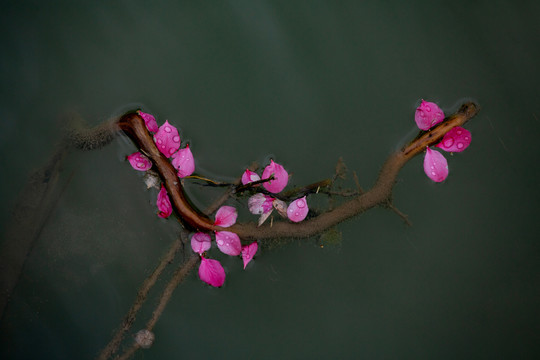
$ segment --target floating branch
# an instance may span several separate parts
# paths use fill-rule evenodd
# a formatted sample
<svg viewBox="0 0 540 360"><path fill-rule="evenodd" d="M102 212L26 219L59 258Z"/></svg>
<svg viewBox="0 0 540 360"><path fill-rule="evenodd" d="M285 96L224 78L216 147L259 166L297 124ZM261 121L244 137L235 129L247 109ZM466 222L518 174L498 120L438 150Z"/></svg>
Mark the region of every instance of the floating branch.
<svg viewBox="0 0 540 360"><path fill-rule="evenodd" d="M294 223L282 221L260 226L253 222L249 223L238 223L226 228L227 231L235 233L243 240L260 240L284 237L294 237L305 238L324 231L347 219L359 214L375 206L388 203L398 174L401 168L416 155L441 142L444 136L454 128L462 126L479 112L479 107L474 103L470 102L462 105L458 111L427 131L423 131L409 144L389 157L383 165L378 178L372 188L335 208L305 221L298 223ZM143 118L136 112L130 112L121 117L118 123L119 128L127 134L136 145L152 162L153 166L161 178L170 197L172 206L179 219L188 229L206 232L222 231L226 229L216 225L205 215L200 211L192 206L188 200L176 171L169 160L159 151L146 126Z"/></svg>

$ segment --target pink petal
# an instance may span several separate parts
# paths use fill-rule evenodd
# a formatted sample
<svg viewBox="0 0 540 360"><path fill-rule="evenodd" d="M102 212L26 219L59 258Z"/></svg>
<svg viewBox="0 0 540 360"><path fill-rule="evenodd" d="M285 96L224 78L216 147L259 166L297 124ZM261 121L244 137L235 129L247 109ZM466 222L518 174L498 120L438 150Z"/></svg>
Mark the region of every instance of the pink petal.
<svg viewBox="0 0 540 360"><path fill-rule="evenodd" d="M278 193L282 191L286 186L288 182L288 174L286 170L281 165L276 163L272 159L270 165L266 166L263 172L262 179L269 179L273 174L274 179L270 181L263 183L263 186L270 192L274 193Z"/></svg>
<svg viewBox="0 0 540 360"><path fill-rule="evenodd" d="M219 231L215 233L216 237L216 242L220 250L224 253L228 255L235 256L239 255L241 252L241 243L239 238L237 234L232 232L224 231Z"/></svg>
<svg viewBox="0 0 540 360"><path fill-rule="evenodd" d="M160 152L168 158L179 149L180 145L180 137L177 129L166 121L158 130L154 136L154 140Z"/></svg>
<svg viewBox="0 0 540 360"><path fill-rule="evenodd" d="M211 259L201 258L201 263L199 269L199 276L202 281L212 286L216 287L220 287L224 284L225 278L225 272L222 266L219 261Z"/></svg>
<svg viewBox="0 0 540 360"><path fill-rule="evenodd" d="M258 247L257 241L252 243L246 246L242 247L242 257L244 266L244 270L245 269L247 265L253 258L253 257L257 251Z"/></svg>
<svg viewBox="0 0 540 360"><path fill-rule="evenodd" d="M172 155L173 159L171 162L174 168L178 169L178 176L181 178L191 175L195 169L195 165L193 155L188 145L186 145L186 148L180 149L176 154Z"/></svg>
<svg viewBox="0 0 540 360"><path fill-rule="evenodd" d="M247 169L246 170L243 174L241 180L243 185L245 185L251 182L254 182L260 180L260 176L256 173Z"/></svg>
<svg viewBox="0 0 540 360"><path fill-rule="evenodd" d="M295 200L288 206L287 211L287 215L290 220L294 222L299 222L305 219L309 211L307 203L306 196Z"/></svg>
<svg viewBox="0 0 540 360"><path fill-rule="evenodd" d="M443 155L440 152L431 150L428 146L425 154L424 163L424 170L427 176L432 180L436 182L441 182L445 180L449 173L447 161Z"/></svg>
<svg viewBox="0 0 540 360"><path fill-rule="evenodd" d="M132 167L136 170L140 171L144 171L148 170L152 167L152 163L151 162L146 156L139 152L136 152L126 157L128 160Z"/></svg>
<svg viewBox="0 0 540 360"><path fill-rule="evenodd" d="M191 244L192 250L200 255L211 248L211 236L205 233L197 232L192 236L191 240Z"/></svg>
<svg viewBox="0 0 540 360"><path fill-rule="evenodd" d="M138 113L143 119L148 130L155 133L156 132L158 131L158 126L156 120L154 116L150 114L142 112L143 111L138 111Z"/></svg>
<svg viewBox="0 0 540 360"><path fill-rule="evenodd" d="M444 119L444 113L435 103L422 100L421 105L416 109L415 116L415 121L418 127L422 130L428 130L435 125L443 121Z"/></svg>
<svg viewBox="0 0 540 360"><path fill-rule="evenodd" d="M215 221L214 225L224 227L228 227L232 225L236 222L237 216L238 216L237 211L234 207L230 206L221 206L217 212L215 217Z"/></svg>
<svg viewBox="0 0 540 360"><path fill-rule="evenodd" d="M258 193L248 198L248 208L251 213L256 215L268 213L272 210L272 206L273 198L267 195L262 194Z"/></svg>
<svg viewBox="0 0 540 360"><path fill-rule="evenodd" d="M160 192L158 194L157 201L157 205L159 212L158 211L158 216L162 218L166 218L170 216L172 213L172 207L166 190L164 186L162 184Z"/></svg>
<svg viewBox="0 0 540 360"><path fill-rule="evenodd" d="M455 127L448 131L445 135L440 143L435 146L438 147L448 152L460 152L466 149L470 145L471 141L471 133L467 130L461 127Z"/></svg>

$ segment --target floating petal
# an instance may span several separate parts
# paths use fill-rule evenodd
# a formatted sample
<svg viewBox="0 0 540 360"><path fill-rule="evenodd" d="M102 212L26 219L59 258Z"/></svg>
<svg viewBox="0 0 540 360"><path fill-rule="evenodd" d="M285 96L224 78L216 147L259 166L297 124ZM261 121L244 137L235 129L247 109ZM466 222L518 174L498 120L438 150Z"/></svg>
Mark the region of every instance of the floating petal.
<svg viewBox="0 0 540 360"><path fill-rule="evenodd" d="M469 131L461 127L454 127L444 135L442 141L438 144L436 146L448 152L460 152L466 149L470 144L472 139Z"/></svg>
<svg viewBox="0 0 540 360"><path fill-rule="evenodd" d="M257 251L258 247L257 241L252 243L246 246L242 247L242 257L244 266L244 270L245 269L247 265L253 258L253 257Z"/></svg>
<svg viewBox="0 0 540 360"><path fill-rule="evenodd" d="M232 232L224 231L219 231L215 233L216 237L216 242L220 250L224 253L228 255L235 256L239 255L241 252L241 243L239 238L237 234Z"/></svg>
<svg viewBox="0 0 540 360"><path fill-rule="evenodd" d="M248 205L249 211L253 214L257 215L269 213L272 209L272 203L274 199L270 196L258 193L248 198Z"/></svg>
<svg viewBox="0 0 540 360"><path fill-rule="evenodd" d="M287 216L287 204L283 201L278 199L274 199L273 202L273 206L282 217L286 218Z"/></svg>
<svg viewBox="0 0 540 360"><path fill-rule="evenodd" d="M150 132L154 132L154 133L158 131L158 126L155 118L152 114L145 113L139 110L138 113L143 119L147 128Z"/></svg>
<svg viewBox="0 0 540 360"><path fill-rule="evenodd" d="M428 147L425 154L424 163L424 170L427 176L432 180L436 182L441 182L445 180L449 173L447 161L443 155L440 152L432 150Z"/></svg>
<svg viewBox="0 0 540 360"><path fill-rule="evenodd" d="M178 174L177 175L181 178L189 176L194 172L195 168L195 164L193 156L188 144L185 148L181 149L173 155L172 154L173 159L171 162L174 168L178 170Z"/></svg>
<svg viewBox="0 0 540 360"><path fill-rule="evenodd" d="M435 103L422 100L421 105L416 109L415 116L415 121L418 127L422 130L428 130L435 125L443 121L444 119L444 113Z"/></svg>
<svg viewBox="0 0 540 360"><path fill-rule="evenodd" d="M258 181L260 180L260 176L256 173L248 169L246 169L246 170L243 174L241 180L243 185L245 185L252 182Z"/></svg>
<svg viewBox="0 0 540 360"><path fill-rule="evenodd" d="M160 192L158 194L157 201L157 205L159 212L158 211L158 216L162 218L166 218L170 216L172 213L172 207L166 190L164 186L162 185Z"/></svg>
<svg viewBox="0 0 540 360"><path fill-rule="evenodd" d="M237 211L234 207L230 206L221 206L217 212L215 217L215 221L214 225L224 227L228 227L232 225L236 222L237 216L238 216Z"/></svg>
<svg viewBox="0 0 540 360"><path fill-rule="evenodd" d="M168 158L178 150L180 146L180 137L177 129L166 121L158 130L154 136L154 140L160 152Z"/></svg>
<svg viewBox="0 0 540 360"><path fill-rule="evenodd" d="M146 156L139 152L136 152L126 157L128 158L127 159L131 165L135 170L141 171L145 171L149 170L152 166L151 162Z"/></svg>
<svg viewBox="0 0 540 360"><path fill-rule="evenodd" d="M211 248L211 236L205 233L197 232L192 236L191 240L191 244L192 250L200 255Z"/></svg>
<svg viewBox="0 0 540 360"><path fill-rule="evenodd" d="M288 206L287 211L287 216L291 221L295 222L299 222L305 219L309 211L307 203L306 196L295 200Z"/></svg>
<svg viewBox="0 0 540 360"><path fill-rule="evenodd" d="M262 184L269 192L274 193L278 193L282 191L286 186L288 182L288 174L286 170L281 165L276 163L272 159L270 165L266 166L263 172L262 179L268 179L273 175L274 179Z"/></svg>
<svg viewBox="0 0 540 360"><path fill-rule="evenodd" d="M225 272L222 266L219 261L211 259L201 258L201 263L199 269L199 276L202 281L212 286L216 287L220 287L224 284L225 278Z"/></svg>

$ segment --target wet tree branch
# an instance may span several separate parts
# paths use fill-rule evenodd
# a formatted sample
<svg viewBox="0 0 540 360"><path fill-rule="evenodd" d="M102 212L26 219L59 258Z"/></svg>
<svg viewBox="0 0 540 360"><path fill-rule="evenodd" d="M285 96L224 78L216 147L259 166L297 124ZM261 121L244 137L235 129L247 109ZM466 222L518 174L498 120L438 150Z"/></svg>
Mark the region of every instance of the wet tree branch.
<svg viewBox="0 0 540 360"><path fill-rule="evenodd" d="M375 206L388 203L399 171L407 162L430 146L434 145L441 141L444 135L453 128L464 124L478 113L479 107L474 103L470 102L462 105L458 111L430 130L421 132L412 142L390 156L383 165L378 178L372 188L335 208L298 224L284 221L259 226L255 223L238 223L226 229L237 234L245 241L287 237L305 238L326 230L345 220L357 215ZM219 226L215 226L209 218L190 204L175 170L167 158L160 153L146 127L142 118L135 111L122 116L118 122L119 128L127 134L131 139L151 160L155 169L159 174L169 195L176 214L181 222L189 229L199 231L216 231L225 230Z"/></svg>

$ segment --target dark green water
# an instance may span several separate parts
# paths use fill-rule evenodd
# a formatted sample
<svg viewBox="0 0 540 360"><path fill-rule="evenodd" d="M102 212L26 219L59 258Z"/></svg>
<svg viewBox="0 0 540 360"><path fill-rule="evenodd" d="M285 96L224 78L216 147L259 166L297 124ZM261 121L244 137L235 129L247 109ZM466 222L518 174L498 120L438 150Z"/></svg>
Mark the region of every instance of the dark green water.
<svg viewBox="0 0 540 360"><path fill-rule="evenodd" d="M540 352L540 270L538 165L540 125L538 2L467 1L441 2L302 2L280 1L168 2L33 2L3 2L0 14L0 161L2 172L0 228L3 235L10 223L10 215L31 172L46 164L62 134L62 114L76 110L93 125L137 105L180 127L183 139L190 140L199 172L233 179L254 159L264 163L271 155L291 171L293 184L305 184L331 176L340 155L368 189L386 157L414 135L414 110L421 98L438 102L447 113L469 98L481 104L482 111L467 127L474 137L470 148L449 158L450 176L444 184L434 184L424 175L420 156L401 171L394 192L395 205L410 216L411 228L389 210L376 209L340 225L342 244L319 248L316 239L299 241L274 249L264 249L244 272L239 259L220 257L227 270L227 282L222 289L209 289L192 274L177 290L155 329L156 341L151 349L138 352L135 359L196 358L274 359L279 358L453 359L536 358ZM138 287L177 235L178 224L155 217L155 193L146 192L140 177L122 159L134 148L121 138L102 150L70 154L60 172L60 182L67 184L29 256L0 327L2 359L93 359L106 344L134 299ZM133 330L142 328L158 295L153 291ZM194 201L204 207L215 195L190 188Z"/></svg>

